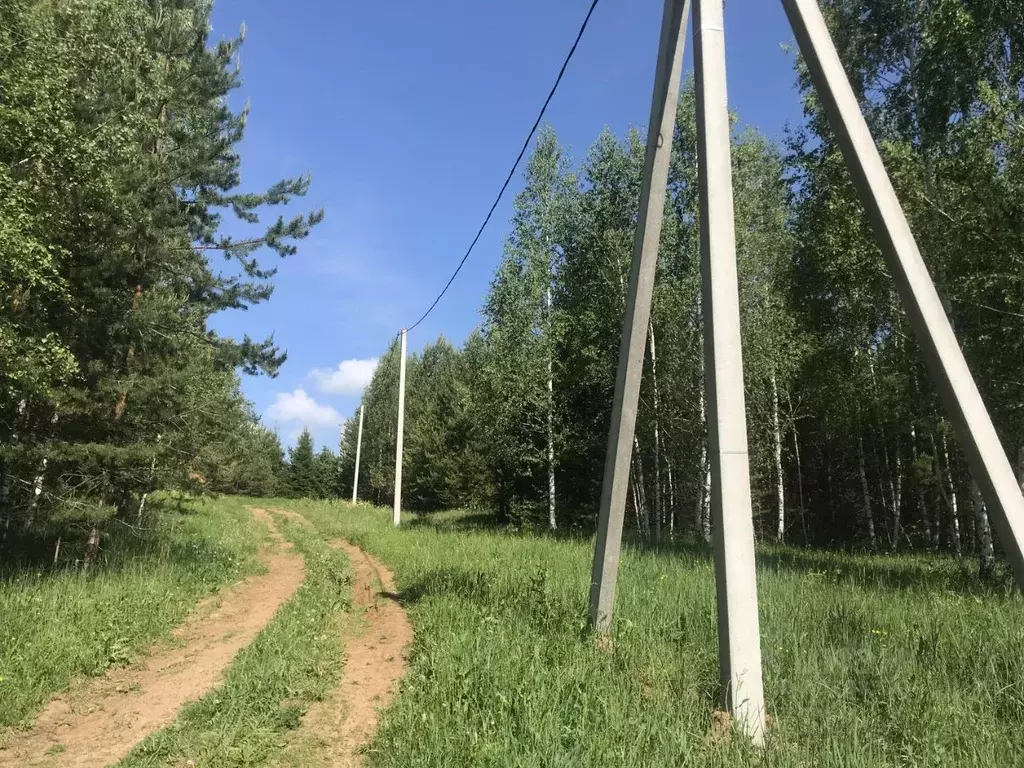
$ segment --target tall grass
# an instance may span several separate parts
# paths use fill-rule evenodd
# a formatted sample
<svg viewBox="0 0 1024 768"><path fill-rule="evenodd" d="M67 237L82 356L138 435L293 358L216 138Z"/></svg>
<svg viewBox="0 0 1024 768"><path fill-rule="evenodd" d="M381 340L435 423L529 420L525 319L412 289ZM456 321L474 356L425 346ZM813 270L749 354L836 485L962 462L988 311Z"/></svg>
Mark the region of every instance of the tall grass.
<svg viewBox="0 0 1024 768"><path fill-rule="evenodd" d="M654 552L628 546L622 562L612 649L600 649L583 629L592 543L481 530L472 514L411 518L396 531L383 511L324 503L294 503L327 537L346 536L392 566L416 632L411 668L401 696L387 713L370 752L374 766L738 766L1020 766L1024 757L1024 602L1018 597L984 588L947 558L826 555L781 548L760 553L759 572L765 683L772 723L767 751L758 752L734 738L726 742L714 733L711 716L719 701L713 571L709 552L702 546L666 547Z"/></svg>
<svg viewBox="0 0 1024 768"><path fill-rule="evenodd" d="M325 541L343 535L390 565L416 632L409 673L367 753L371 766L1019 766L1024 752L1024 602L1018 596L983 587L951 558L854 556L773 547L759 553L762 643L771 730L764 752L715 730L712 715L719 703L713 570L708 550L697 543L651 549L625 548L612 644L605 648L585 630L585 613L592 540L538 536L491 530L486 519L466 512L409 518L395 531L386 511L331 503L277 501L263 507L287 506L308 516L316 531L282 518L278 526L306 558L307 580L251 645L237 656L220 687L185 709L172 726L142 742L122 764L128 768L189 764L234 767L319 764L315 739L292 736L309 704L323 698L336 683L343 661L341 631L359 620L348 610L349 585L347 561ZM202 593L251 569L262 532L247 514L245 500L224 499L204 505L202 515L170 513L149 550L111 546L105 566L88 578L71 574L9 574L0 586L1 711L8 723L20 721L75 674L98 672L171 629Z"/></svg>
<svg viewBox="0 0 1024 768"><path fill-rule="evenodd" d="M151 513L142 532L112 523L103 540L103 554L87 576L70 566L55 569L9 565L0 571L0 726L11 726L29 719L55 692L64 689L75 677L101 674L112 665L125 664L154 641L167 636L200 598L259 569L256 554L267 532L239 503L191 502L183 506L164 504Z"/></svg>

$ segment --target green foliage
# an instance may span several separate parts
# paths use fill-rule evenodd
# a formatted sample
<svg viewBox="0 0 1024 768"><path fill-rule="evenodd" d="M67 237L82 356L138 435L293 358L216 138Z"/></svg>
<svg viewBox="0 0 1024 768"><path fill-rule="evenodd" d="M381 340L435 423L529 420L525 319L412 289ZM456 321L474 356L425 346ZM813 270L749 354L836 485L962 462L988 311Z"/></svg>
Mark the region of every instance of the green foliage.
<svg viewBox="0 0 1024 768"><path fill-rule="evenodd" d="M1024 287L1021 232L1020 126L1024 115L1024 69L1011 52L1024 44L1018 17L1007 3L965 4L956 0L926 3L835 0L823 6L908 218L976 380L1011 455L1024 443L1020 378L1012 374L1023 353L1021 303ZM872 505L891 546L945 544L956 551L977 541L986 518L959 520L953 509L958 495L963 509L969 496L969 475L954 444L947 463L942 450L948 427L901 306L805 72L801 71L807 125L790 136L790 166L794 173L793 229L797 242L794 293L803 324L814 336L801 376L801 433L812 444L809 491L815 500L840 512L825 528L833 539L863 537ZM859 465L863 465L870 496L862 493Z"/></svg>
<svg viewBox="0 0 1024 768"><path fill-rule="evenodd" d="M474 475L474 457L466 451L475 432L474 414L469 407L471 398L462 356L444 338L425 348L421 356L417 357L408 380L407 415L409 427L406 437L409 457L405 476L407 484L403 497L411 509L438 509L472 497L474 489L470 484Z"/></svg>
<svg viewBox="0 0 1024 768"><path fill-rule="evenodd" d="M288 468L288 489L291 496L299 498L317 498L319 493L319 475L314 443L311 433L308 429L304 429L297 440L296 445L289 449Z"/></svg>
<svg viewBox="0 0 1024 768"><path fill-rule="evenodd" d="M336 462L336 474L333 487L335 495L343 499L351 499L357 448L359 413L344 423L339 444L339 450ZM361 482L361 490L365 487L365 483Z"/></svg>
<svg viewBox="0 0 1024 768"><path fill-rule="evenodd" d="M280 495L285 492L285 471L284 452L277 434L257 422L253 414L248 419L233 421L210 443L206 446L198 463L199 471L208 482L209 490L220 493L266 497ZM251 410L245 402L246 412Z"/></svg>
<svg viewBox="0 0 1024 768"><path fill-rule="evenodd" d="M984 505L971 503L971 478L910 331L910 326L806 72L797 62L806 120L786 136L785 153L749 127L732 137L733 182L749 452L756 534L840 547L937 548L982 553L990 525ZM572 163L550 129L541 132L525 172L503 254L482 309L483 322L445 367L428 373L418 355L410 356L406 459L412 508L469 505L491 509L505 522L535 526L551 513L558 528L593 524L599 499L644 155L641 133L601 134L579 163ZM1024 69L1014 51L1024 48L1020 25L1008 3L965 5L959 0L926 3L831 0L822 4L844 62L972 370L1007 449L1024 463L1024 387L1017 372L1024 357L1024 228L1024 131ZM695 105L694 84L687 82L679 102L631 472L628 525L656 538L690 529L709 535ZM371 421L364 475L370 499L382 504L392 498L397 366L393 345L363 400ZM434 386L448 393L444 413L471 414L471 430L414 405L417 398L435 399Z"/></svg>
<svg viewBox="0 0 1024 768"><path fill-rule="evenodd" d="M210 2L138 3L127 0L15 0L0 7L0 296L0 441L7 449L0 470L0 515L5 530L29 534L47 517L101 504L113 514L130 517L154 487L202 487L207 474L218 489L272 491L277 475L275 449L241 398L235 370L274 375L285 358L271 340L225 339L208 328L210 316L227 309L244 309L271 297L273 272L256 258L260 248L287 257L322 217L321 211L259 224L266 207L285 206L308 191L309 178L285 179L264 192L239 192L241 160L238 150L248 115L228 108L228 94L239 85L238 55L241 39L210 40ZM223 234L227 210L243 226L244 238ZM264 466L257 469L240 456L251 443Z"/></svg>
<svg viewBox="0 0 1024 768"><path fill-rule="evenodd" d="M338 467L337 457L325 445L316 456L314 461L315 481L315 498L329 498L335 496Z"/></svg>
<svg viewBox="0 0 1024 768"><path fill-rule="evenodd" d="M555 528L593 523L599 496L644 156L640 135L634 131L621 141L604 131L575 170L549 128L541 134L525 173L525 188L516 198L512 229L483 309L483 324L459 352L439 341L408 361L405 497L411 509L433 509L465 504L493 509L505 521L527 525L551 524L550 471L554 473ZM657 361L650 351L638 416L631 517L645 530L682 530L690 525L694 497L703 491L700 457L706 439L700 418L701 352L698 209L696 190L695 102L692 83L686 84L680 104L650 336L656 340ZM788 228L789 196L779 152L759 134L748 130L734 140L734 173L742 311L746 333L749 416L759 515L773 516L773 382L788 396L807 344L792 305L792 236ZM391 499L397 369L395 346L384 356L364 399L371 422L363 466L376 503Z"/></svg>
<svg viewBox="0 0 1024 768"><path fill-rule="evenodd" d="M199 599L260 569L255 554L267 531L240 505L187 502L180 506L166 496L151 503L150 527L140 531L118 526L105 538L103 555L87 577L75 570L74 552L80 552L84 531L66 531L55 570L24 567L33 563L8 563L0 574L0 613L4 617L0 631L0 727L19 724L76 677L102 674L108 668L133 659L155 641L166 638ZM55 557L52 546L44 551L24 551L23 558L34 557L48 563Z"/></svg>
<svg viewBox="0 0 1024 768"><path fill-rule="evenodd" d="M484 322L478 348L480 398L487 404L479 415L486 420L486 462L493 485L493 504L507 517L513 514L541 517L540 508L547 508L548 416L554 414L554 401L545 384L553 378L560 327L553 299L571 215L573 180L567 173L567 163L552 129L544 128L525 170L526 188L516 196L511 233L483 309ZM446 504L469 502L466 497Z"/></svg>
<svg viewBox="0 0 1024 768"><path fill-rule="evenodd" d="M298 438L295 446L288 450L289 456L286 471L286 481L283 488L291 498L325 499L334 497L338 493L339 459L326 445L317 454L311 432L305 428Z"/></svg>

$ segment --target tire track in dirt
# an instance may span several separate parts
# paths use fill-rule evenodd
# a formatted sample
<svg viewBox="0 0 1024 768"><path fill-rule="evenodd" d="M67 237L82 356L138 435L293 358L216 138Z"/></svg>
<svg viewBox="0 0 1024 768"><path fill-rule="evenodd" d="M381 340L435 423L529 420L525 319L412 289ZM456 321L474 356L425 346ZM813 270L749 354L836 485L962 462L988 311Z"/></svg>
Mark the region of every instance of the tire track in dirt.
<svg viewBox="0 0 1024 768"><path fill-rule="evenodd" d="M268 572L246 579L201 602L173 634L178 647L154 646L148 655L124 669L114 670L69 692L55 697L27 731L10 731L0 743L0 768L46 767L59 768L100 768L119 761L148 735L172 723L182 706L203 696L221 682L224 671L238 652L250 643L301 584L305 576L304 560L277 530L269 513L253 508L253 515L268 527L277 546L273 552L267 547L259 555Z"/></svg>
<svg viewBox="0 0 1024 768"><path fill-rule="evenodd" d="M376 729L380 711L393 701L398 682L406 672L407 656L413 637L412 625L395 597L394 578L390 571L372 556L345 540L334 540L329 545L346 553L352 569L352 600L355 607L362 611L365 627L344 632L346 660L339 685L327 699L309 708L290 746L298 750L311 746L316 756L315 764L341 768L356 768L364 763L364 750L371 740Z"/></svg>

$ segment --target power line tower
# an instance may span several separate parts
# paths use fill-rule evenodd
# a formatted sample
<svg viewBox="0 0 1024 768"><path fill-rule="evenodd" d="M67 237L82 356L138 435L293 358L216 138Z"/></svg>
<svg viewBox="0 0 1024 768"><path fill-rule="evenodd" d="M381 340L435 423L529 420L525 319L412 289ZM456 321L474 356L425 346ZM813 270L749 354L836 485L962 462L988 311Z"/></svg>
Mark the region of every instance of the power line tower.
<svg viewBox="0 0 1024 768"><path fill-rule="evenodd" d="M697 111L702 286L703 292L705 381L712 476L712 509L718 613L720 677L726 706L738 727L756 743L764 741L764 708L740 334L722 0L693 0ZM927 364L1004 545L1018 584L1024 586L1024 498L959 346L851 88L816 0L781 0L801 52L921 347ZM661 225L689 0L665 0L640 205L614 395L590 594L589 616L592 627L601 634L610 631L639 394Z"/></svg>

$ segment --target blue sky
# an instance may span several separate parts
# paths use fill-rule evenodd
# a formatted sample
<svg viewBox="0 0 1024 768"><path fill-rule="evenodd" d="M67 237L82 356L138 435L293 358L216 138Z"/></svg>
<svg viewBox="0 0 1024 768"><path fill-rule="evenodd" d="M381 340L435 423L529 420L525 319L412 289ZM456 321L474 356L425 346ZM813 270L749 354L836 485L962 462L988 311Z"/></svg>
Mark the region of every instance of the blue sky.
<svg viewBox="0 0 1024 768"><path fill-rule="evenodd" d="M284 176L312 172L314 184L302 207L325 207L326 218L294 256L280 263L275 296L265 305L216 317L213 324L221 332L262 337L271 333L290 356L277 379L247 378L243 387L268 425L276 427L287 443L307 423L321 444L337 445L337 422L353 413L373 362L400 328L415 321L447 280L484 216L543 100L589 5L590 0L396 0L388 3L347 0L215 0L213 38L234 35L244 21L248 32L241 54L243 86L234 96L237 105L252 103L243 153L243 187L257 190ZM606 125L618 134L647 122L663 0L601 0L546 117L577 160ZM780 4L753 0L729 0L725 9L730 105L746 122L779 139L786 123L801 119L791 55L782 48L793 39ZM410 352L441 335L460 342L479 321L478 311L501 252L514 194L522 185L517 177L461 274L433 314L409 337ZM687 40L686 70L691 69L691 42Z"/></svg>

